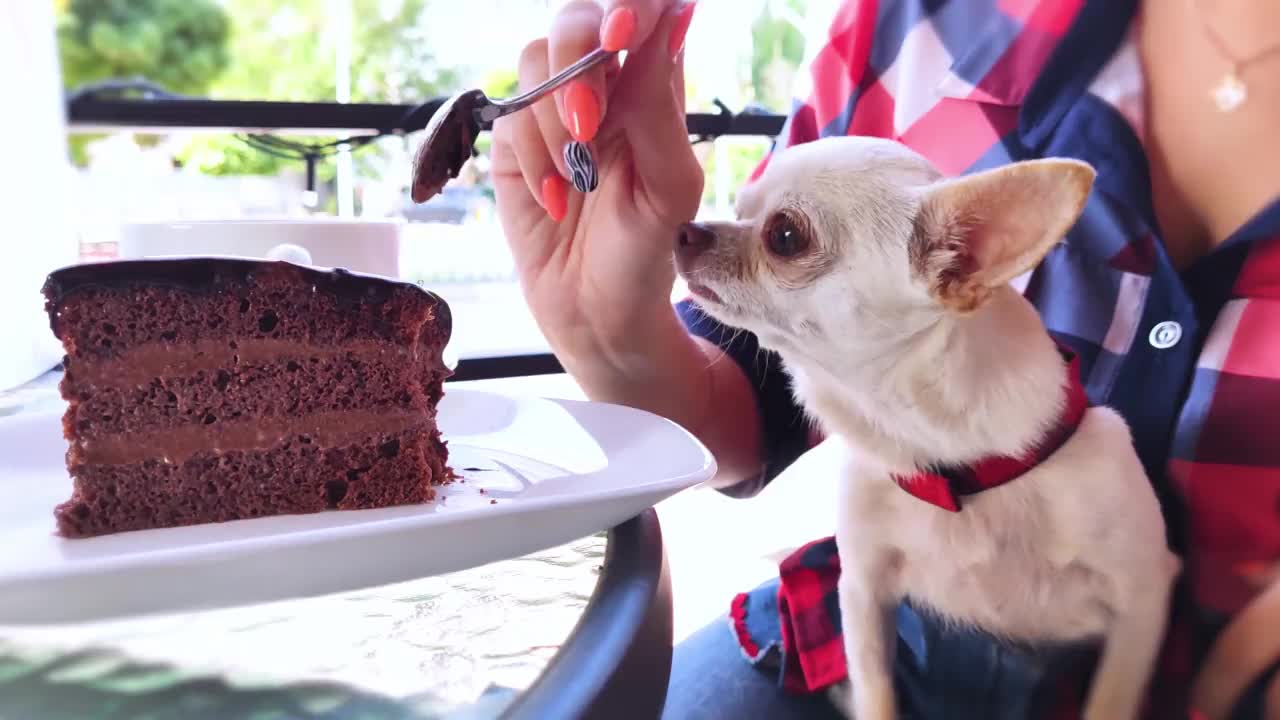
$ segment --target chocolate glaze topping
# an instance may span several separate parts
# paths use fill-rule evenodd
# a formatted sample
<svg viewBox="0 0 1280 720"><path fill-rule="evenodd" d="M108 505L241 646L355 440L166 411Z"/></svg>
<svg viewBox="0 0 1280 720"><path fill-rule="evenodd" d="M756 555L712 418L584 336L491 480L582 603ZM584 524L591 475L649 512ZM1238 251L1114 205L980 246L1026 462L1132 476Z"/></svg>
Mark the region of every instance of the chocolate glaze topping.
<svg viewBox="0 0 1280 720"><path fill-rule="evenodd" d="M423 203L438 194L450 180L457 177L466 161L471 157L481 127L475 116L475 110L484 100L484 94L476 89L453 97L438 109L427 126L427 135L415 158L414 177L411 193L412 200L416 203Z"/></svg>
<svg viewBox="0 0 1280 720"><path fill-rule="evenodd" d="M452 318L449 306L441 297L413 283L338 268L326 270L280 261L225 257L185 257L187 258L136 259L74 265L55 270L47 276L43 289L53 332L60 337L56 310L65 298L81 288L139 285L174 287L193 292L216 291L229 284L252 283L255 274L266 271L277 271L287 268L299 273L319 290L356 300L385 301L393 292L407 290L424 294L432 304L438 331L445 340L451 336Z"/></svg>

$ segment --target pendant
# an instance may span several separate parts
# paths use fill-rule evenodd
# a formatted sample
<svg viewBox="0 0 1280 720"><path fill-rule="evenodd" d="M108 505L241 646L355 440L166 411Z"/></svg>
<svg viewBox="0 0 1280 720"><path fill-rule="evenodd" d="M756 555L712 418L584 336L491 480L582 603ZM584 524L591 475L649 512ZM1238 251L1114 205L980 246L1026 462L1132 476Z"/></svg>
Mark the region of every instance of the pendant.
<svg viewBox="0 0 1280 720"><path fill-rule="evenodd" d="M1242 105L1248 98L1247 88L1237 74L1233 71L1224 76L1212 92L1213 100L1221 112L1232 112Z"/></svg>

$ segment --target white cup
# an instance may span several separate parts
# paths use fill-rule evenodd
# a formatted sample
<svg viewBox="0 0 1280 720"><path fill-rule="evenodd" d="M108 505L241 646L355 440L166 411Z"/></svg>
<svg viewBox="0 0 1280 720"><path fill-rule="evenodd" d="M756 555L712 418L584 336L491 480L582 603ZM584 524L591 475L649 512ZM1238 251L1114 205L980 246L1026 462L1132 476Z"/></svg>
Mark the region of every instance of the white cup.
<svg viewBox="0 0 1280 720"><path fill-rule="evenodd" d="M403 220L355 220L339 218L216 220L125 224L121 229L117 255L123 259L187 256L227 256L278 259L325 268L345 268L352 271L392 278L399 278L400 243Z"/></svg>

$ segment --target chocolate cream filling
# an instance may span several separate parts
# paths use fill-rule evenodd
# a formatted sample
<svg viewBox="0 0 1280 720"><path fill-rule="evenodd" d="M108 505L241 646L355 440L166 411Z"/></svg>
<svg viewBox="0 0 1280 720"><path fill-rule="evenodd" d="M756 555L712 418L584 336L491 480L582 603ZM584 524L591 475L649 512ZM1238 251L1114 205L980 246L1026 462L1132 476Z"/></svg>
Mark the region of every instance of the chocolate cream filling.
<svg viewBox="0 0 1280 720"><path fill-rule="evenodd" d="M434 419L422 413L408 412L338 411L313 414L299 418L254 419L226 424L212 431L206 426L190 426L143 433L119 434L102 438L80 439L72 444L68 457L69 465L120 465L137 463L157 458L168 464L179 465L199 454L219 455L239 451L261 451L273 448L290 438L304 435L321 448L342 447L360 442L373 435L393 435L414 429L435 430Z"/></svg>
<svg viewBox="0 0 1280 720"><path fill-rule="evenodd" d="M468 91L450 99L437 110L426 127L426 138L415 156L411 199L416 203L423 203L440 193L450 180L457 177L468 159L472 156L475 142L481 128L474 114L485 97L478 91Z"/></svg>

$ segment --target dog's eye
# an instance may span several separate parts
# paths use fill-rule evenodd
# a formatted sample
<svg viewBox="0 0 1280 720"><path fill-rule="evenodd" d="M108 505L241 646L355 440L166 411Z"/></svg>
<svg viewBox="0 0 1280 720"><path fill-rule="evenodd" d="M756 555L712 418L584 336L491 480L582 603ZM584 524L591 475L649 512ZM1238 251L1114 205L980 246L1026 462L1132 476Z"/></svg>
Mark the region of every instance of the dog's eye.
<svg viewBox="0 0 1280 720"><path fill-rule="evenodd" d="M765 241L770 252L780 257L793 257L806 250L809 244L808 235L802 227L785 213L780 213L772 218L765 229Z"/></svg>

